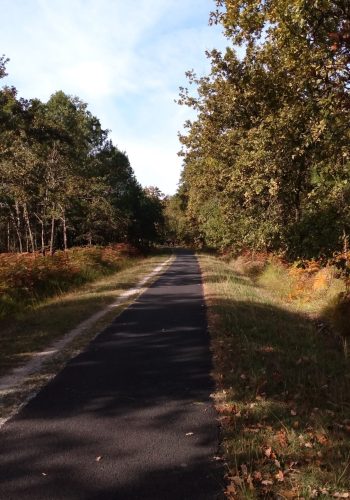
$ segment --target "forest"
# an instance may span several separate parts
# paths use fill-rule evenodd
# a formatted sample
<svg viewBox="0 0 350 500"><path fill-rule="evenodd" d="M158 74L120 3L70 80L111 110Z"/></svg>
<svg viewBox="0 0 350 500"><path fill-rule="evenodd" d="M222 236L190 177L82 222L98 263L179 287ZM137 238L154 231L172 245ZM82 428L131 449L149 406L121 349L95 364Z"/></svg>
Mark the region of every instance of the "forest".
<svg viewBox="0 0 350 500"><path fill-rule="evenodd" d="M293 260L299 258L329 258L336 252L347 252L350 227L350 89L349 82L350 60L350 5L347 0L290 1L282 0L267 1L259 0L216 0L216 11L211 13L210 22L221 26L227 39L227 51L213 50L207 53L211 66L210 74L199 77L192 71L188 71L189 89L181 88L179 103L195 110L197 118L187 122L185 132L180 135L184 165L180 188L168 209L171 219L182 217L183 223L177 222L179 238L219 249L227 248L269 251L277 252Z"/></svg>
<svg viewBox="0 0 350 500"><path fill-rule="evenodd" d="M142 188L136 179L126 154L118 149L109 138L108 131L103 129L98 119L89 112L86 103L61 91L55 92L45 104L36 98L26 99L18 97L16 88L4 86L0 91L0 252L36 252L53 254L57 248L65 250L71 246L128 242L138 246L147 246L158 239L158 227L162 222L162 205L156 189ZM6 76L6 59L4 55L0 60L0 78Z"/></svg>

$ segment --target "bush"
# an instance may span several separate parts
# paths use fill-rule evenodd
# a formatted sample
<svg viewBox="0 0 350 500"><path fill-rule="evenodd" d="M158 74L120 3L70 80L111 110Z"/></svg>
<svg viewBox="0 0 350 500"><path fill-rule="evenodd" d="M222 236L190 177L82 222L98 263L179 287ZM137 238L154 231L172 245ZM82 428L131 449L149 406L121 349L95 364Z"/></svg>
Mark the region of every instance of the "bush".
<svg viewBox="0 0 350 500"><path fill-rule="evenodd" d="M62 293L105 275L115 272L125 266L129 258L137 256L139 252L129 245L120 244L106 247L77 247L64 252L60 251L51 256L43 256L39 254L0 254L0 318L7 316L32 306L39 301Z"/></svg>

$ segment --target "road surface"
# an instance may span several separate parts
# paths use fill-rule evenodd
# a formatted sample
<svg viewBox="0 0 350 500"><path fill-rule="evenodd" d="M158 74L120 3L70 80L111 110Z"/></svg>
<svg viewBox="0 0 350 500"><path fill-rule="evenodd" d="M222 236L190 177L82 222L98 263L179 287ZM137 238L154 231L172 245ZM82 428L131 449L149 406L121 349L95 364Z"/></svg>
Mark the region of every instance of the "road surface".
<svg viewBox="0 0 350 500"><path fill-rule="evenodd" d="M134 499L175 500L213 500L221 497L221 471L213 457L217 454L218 432L215 414L209 397L214 388L209 375L211 367L204 302L199 268L195 257L189 252L182 252L163 275L90 344L86 350L74 359L14 418L0 430L0 500L6 500Z"/></svg>

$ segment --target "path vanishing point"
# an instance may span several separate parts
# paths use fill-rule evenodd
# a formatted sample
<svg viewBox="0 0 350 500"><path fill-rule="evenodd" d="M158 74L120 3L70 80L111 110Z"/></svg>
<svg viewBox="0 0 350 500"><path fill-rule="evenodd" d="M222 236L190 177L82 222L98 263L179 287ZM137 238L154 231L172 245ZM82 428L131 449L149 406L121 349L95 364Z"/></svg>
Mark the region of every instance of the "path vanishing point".
<svg viewBox="0 0 350 500"><path fill-rule="evenodd" d="M189 252L180 252L170 266L148 290L144 293L92 342L86 350L69 362L65 368L0 431L0 500L88 500L93 499L110 500L148 499L161 500L213 500L220 497L222 489L220 468L214 459L218 446L218 431L216 418L210 397L213 387L210 375L211 367L205 310L200 271L195 256Z"/></svg>

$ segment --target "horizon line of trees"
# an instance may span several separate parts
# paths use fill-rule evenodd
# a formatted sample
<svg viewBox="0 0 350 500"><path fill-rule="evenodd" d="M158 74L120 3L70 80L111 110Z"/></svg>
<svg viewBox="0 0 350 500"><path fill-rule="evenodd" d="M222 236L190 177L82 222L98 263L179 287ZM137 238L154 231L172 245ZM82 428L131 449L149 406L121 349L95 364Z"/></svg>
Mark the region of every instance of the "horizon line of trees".
<svg viewBox="0 0 350 500"><path fill-rule="evenodd" d="M142 247L158 240L163 222L161 194L157 188L142 188L136 179L127 156L114 145L96 117L91 114L84 102L61 91L55 92L45 104L38 99L20 99L14 87L5 86L0 89L0 252L54 252L57 247L66 250L69 246L128 242ZM6 76L6 59L4 55L0 59L0 79Z"/></svg>
<svg viewBox="0 0 350 500"><path fill-rule="evenodd" d="M347 250L350 230L350 3L346 0L319 0L311 2L306 0L216 0L216 10L211 13L211 22L222 26L229 45L225 51L213 50L207 54L211 62L211 72L203 77L197 77L193 70L187 73L193 92L181 88L179 104L188 106L196 111L196 118L186 123L186 131L180 136L184 166L180 188L169 210L184 218L178 227L184 238L217 248L231 247L282 252L291 258L326 257L337 251ZM236 50L237 45L245 49L242 58Z"/></svg>

